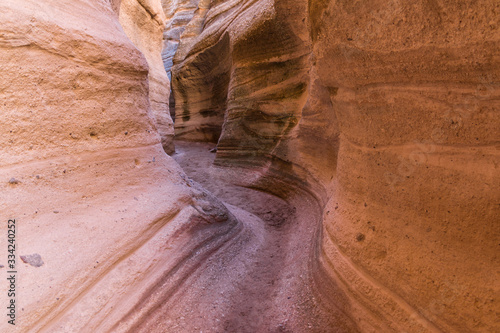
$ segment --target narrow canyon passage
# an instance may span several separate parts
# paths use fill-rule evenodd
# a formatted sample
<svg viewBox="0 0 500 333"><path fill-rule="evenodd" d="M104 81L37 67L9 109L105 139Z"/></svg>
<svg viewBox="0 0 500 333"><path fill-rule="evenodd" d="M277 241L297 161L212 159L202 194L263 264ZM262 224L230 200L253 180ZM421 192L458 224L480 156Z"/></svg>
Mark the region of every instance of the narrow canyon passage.
<svg viewBox="0 0 500 333"><path fill-rule="evenodd" d="M342 332L344 328L330 326L316 305L309 286L309 267L319 221L314 212L314 202L303 201L300 207L263 192L238 186L231 183L232 176L227 172L235 172L211 166L216 155L209 151L215 144L184 142L180 141L176 143L177 153L173 156L190 178L199 183L223 201L243 226L240 232L219 249L187 279L180 291L142 325L141 332Z"/></svg>
<svg viewBox="0 0 500 333"><path fill-rule="evenodd" d="M491 0L342 1L286 0L9 0L0 2L0 129L0 305L4 310L0 333L200 333L380 333L500 333L500 251L500 135L500 1Z"/></svg>

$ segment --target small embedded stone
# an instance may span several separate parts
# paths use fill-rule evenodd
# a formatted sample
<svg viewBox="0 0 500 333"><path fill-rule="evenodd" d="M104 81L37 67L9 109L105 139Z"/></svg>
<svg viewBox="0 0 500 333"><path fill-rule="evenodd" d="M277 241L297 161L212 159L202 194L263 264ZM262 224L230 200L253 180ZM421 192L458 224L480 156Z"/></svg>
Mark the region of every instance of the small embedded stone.
<svg viewBox="0 0 500 333"><path fill-rule="evenodd" d="M21 183L20 182L20 181L13 177L13 179L12 177L9 181L9 184L13 184L13 185Z"/></svg>
<svg viewBox="0 0 500 333"><path fill-rule="evenodd" d="M23 262L28 264L34 267L41 267L44 263L40 255L36 253L35 254L27 255L21 255L20 257Z"/></svg>

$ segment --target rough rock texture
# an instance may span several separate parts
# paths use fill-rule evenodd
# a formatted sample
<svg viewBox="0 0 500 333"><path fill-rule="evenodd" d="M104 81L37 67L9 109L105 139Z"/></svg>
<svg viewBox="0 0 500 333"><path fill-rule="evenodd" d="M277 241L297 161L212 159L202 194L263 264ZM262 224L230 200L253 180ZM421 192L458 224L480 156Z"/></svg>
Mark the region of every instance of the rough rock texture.
<svg viewBox="0 0 500 333"><path fill-rule="evenodd" d="M173 65L173 61L178 48L181 37L185 40L198 35L201 28L198 22L203 22L205 14L208 8L209 0L162 0L163 8L167 19L163 37L163 44L162 57L167 75L171 80L171 69ZM170 111L172 119L175 119L175 100L172 93L170 96ZM193 20L193 23L189 23Z"/></svg>
<svg viewBox="0 0 500 333"><path fill-rule="evenodd" d="M170 79L171 79L171 68L173 65L173 59L178 48L181 34L185 40L192 32L190 34L190 29L185 33L186 28L197 12L204 11L203 5L207 1L191 0L177 0L173 1L167 0L162 0L162 5L166 18L166 22L163 37L163 48L161 53L165 69ZM203 6L200 9L199 5Z"/></svg>
<svg viewBox="0 0 500 333"><path fill-rule="evenodd" d="M129 330L146 317L151 306L165 302L195 266L239 229L236 221L222 204L187 178L179 167L163 150L148 97L148 62L126 36L118 20L119 2L99 1L8 1L0 2L0 61L2 72L0 83L0 113L2 133L0 140L0 205L2 245L7 234L7 219L16 219L16 256L39 255L44 265L30 265L17 257L16 326L8 325L4 314L0 324L0 332L121 332ZM7 306L7 246L0 253L2 279L0 300L2 307Z"/></svg>
<svg viewBox="0 0 500 333"><path fill-rule="evenodd" d="M297 173L303 178L308 177L302 168L313 168L322 163L335 163L337 146L336 139L339 134L334 112L320 112L321 109L331 107L328 90L316 82L310 59L312 46L307 27L307 4L263 1L252 2L238 1L228 1L215 4L211 7L203 24L204 28L197 37L182 38L173 69L173 91L176 103L176 136L182 140L205 140L220 143L217 163L222 164L225 159L231 159L232 165L239 160L261 165L270 162L270 169L278 172L277 180L288 176L297 180ZM316 168L317 173L329 180L332 172L323 168ZM296 169L292 172L289 161L302 160L302 165L295 164ZM331 124L326 130L318 131L317 127L327 123ZM301 121L303 126L296 126Z"/></svg>
<svg viewBox="0 0 500 333"><path fill-rule="evenodd" d="M243 1L229 1L225 2L211 2L202 7L200 2L200 9L188 25L182 37L182 41L175 55L172 71L176 87L173 91L175 99L176 138L183 140L217 142L221 132L225 111L232 65L230 45L230 41L238 36L247 31L242 25L250 26L250 22L255 16L255 24L263 21L263 17L272 15L272 9L266 1L260 1L253 6ZM236 16L242 18L235 21Z"/></svg>
<svg viewBox="0 0 500 333"><path fill-rule="evenodd" d="M498 139L500 96L500 4L495 1L421 1L410 3L395 1L358 5L339 0L312 11L314 54L321 82L332 91L331 100L338 119L341 135L336 177L331 187L334 191L325 211L322 265L326 272L334 273L336 284L352 292L352 310L362 307L375 318L362 323L362 330L477 332L498 331L498 295L500 287L494 267L499 267L498 246L500 238L499 205Z"/></svg>
<svg viewBox="0 0 500 333"><path fill-rule="evenodd" d="M15 328L0 320L0 332L388 332L498 332L500 205L498 137L500 97L500 3L490 0L347 1L221 0L168 3L165 23L173 30L168 43L181 40L173 58L172 81L176 104L176 133L183 140L218 142L216 161L206 147L184 142L176 159L211 192L189 180L176 162L165 154L165 138L156 111L167 106L168 81L160 77L159 53L164 19L158 2L124 0L22 1L7 0L0 2L0 127L3 131L0 140L0 235L7 235L7 219L16 219L17 320ZM7 279L2 278L0 304L6 304ZM5 273L8 251L0 251L0 270ZM229 210L215 195L228 203Z"/></svg>
<svg viewBox="0 0 500 333"><path fill-rule="evenodd" d="M176 132L181 139L218 142L216 164L240 170L240 183L288 198L312 195L323 209L318 213L311 212L311 224L317 217L321 222L317 252L313 253L312 278L320 304L331 313L332 325L350 322L350 329L365 332L491 332L500 330L498 320L498 246L500 238L499 205L498 139L500 96L500 4L490 0L475 1L421 0L409 3L397 0L365 2L355 1L261 1L212 1L198 35L181 41L174 59L172 83L176 104Z"/></svg>
<svg viewBox="0 0 500 333"><path fill-rule="evenodd" d="M160 134L163 148L169 155L175 151L173 141L174 133L173 122L170 116L169 107L170 83L164 68L161 56L161 51L163 47L163 34L165 23L165 17L160 0L122 0L119 9L119 21L128 37L134 44L145 55L149 69L148 77L149 85L149 96L151 107L158 133Z"/></svg>

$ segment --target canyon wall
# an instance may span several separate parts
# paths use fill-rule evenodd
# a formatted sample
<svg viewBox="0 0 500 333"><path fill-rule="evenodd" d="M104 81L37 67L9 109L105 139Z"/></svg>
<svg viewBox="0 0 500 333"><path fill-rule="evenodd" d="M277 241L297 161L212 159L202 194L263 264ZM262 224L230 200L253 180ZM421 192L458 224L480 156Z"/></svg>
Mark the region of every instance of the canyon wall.
<svg viewBox="0 0 500 333"><path fill-rule="evenodd" d="M317 253L312 254L312 278L322 305L331 312L333 322L349 320L362 332L490 332L499 330L497 297L500 287L493 270L499 265L497 249L500 238L499 207L498 145L500 78L500 4L490 0L475 1L421 0L410 3L397 0L368 2L332 1L242 1L212 1L197 36L181 39L172 70L172 82L176 105L176 133L180 139L218 142L216 165L240 170L239 183L295 201L305 196L313 196L322 208Z"/></svg>
<svg viewBox="0 0 500 333"><path fill-rule="evenodd" d="M166 17L166 23L163 36L163 49L161 53L165 69L170 80L171 78L171 71L173 64L174 57L178 49L181 37L185 41L190 38L198 35L200 29L199 22L203 22L204 17L209 5L209 0L161 0ZM170 97L170 111L172 119L175 119L175 100L173 94Z"/></svg>
<svg viewBox="0 0 500 333"><path fill-rule="evenodd" d="M162 5L166 18L166 22L163 37L163 48L161 53L165 69L171 80L171 68L173 65L173 59L176 53L182 35L185 41L190 35L193 36L197 35L191 27L194 25L189 23L196 17L204 16L199 14L206 11L207 1L191 0L176 0L172 1L168 0L162 0Z"/></svg>
<svg viewBox="0 0 500 333"><path fill-rule="evenodd" d="M0 3L0 63L2 68L0 113L2 133L0 147L1 234L7 237L7 219L16 219L16 260L14 268L17 272L16 290L17 318L14 326L9 325L4 314L0 326L1 332L116 332L133 331L154 307L168 299L197 263L238 229L236 221L222 204L186 177L176 162L165 154L149 99L147 59L129 39L120 25L118 15L119 3L102 0L61 2L57 1L7 1ZM7 307L7 280L2 277L0 302ZM7 249L0 252L1 273L6 275Z"/></svg>
<svg viewBox="0 0 500 333"><path fill-rule="evenodd" d="M499 209L498 137L500 100L500 39L499 24L500 5L494 1L420 1L409 4L402 1L381 2L363 6L337 1L311 11L312 33L317 70L324 85L336 93L330 96L339 123L341 135L336 177L332 187L335 191L325 209L322 265L325 271L331 272L338 284L352 292L355 310L359 305L383 320L375 327L367 320L366 326L378 330L409 331L488 332L499 330L497 293L500 287L492 268L498 267Z"/></svg>
<svg viewBox="0 0 500 333"><path fill-rule="evenodd" d="M166 18L164 14L162 6L159 0L122 0L118 9L119 15L119 21L126 34L133 43L146 58L149 69L148 77L149 85L149 96L151 107L158 133L160 134L163 148L169 155L175 151L173 140L174 134L173 122L170 116L169 106L170 82L163 65L161 54L163 47L163 34Z"/></svg>
<svg viewBox="0 0 500 333"><path fill-rule="evenodd" d="M0 2L1 125L0 149L1 235L7 235L7 219L16 219L17 320L15 328L2 319L0 332L125 332L179 330L177 323L187 320L206 327L208 318L217 328L232 327L223 321L246 316L236 328L252 332L272 326L275 331L286 331L285 319L324 332L498 332L498 246L500 242L498 148L500 93L500 4L492 0L345 1L225 0L162 1L137 0L9 1ZM253 223L244 225L214 196L186 177L182 169L165 152L172 152L172 123L167 114L169 85L165 68L171 71L176 114L175 131L181 140L218 142L215 163L223 179L268 193L252 205L267 207L261 219L234 207L230 208ZM228 200L251 201L236 189L217 188ZM267 313L252 312L252 304L271 300ZM298 232L271 239L265 231L272 228L272 236L297 227ZM302 242L301 233L315 235L315 242ZM0 251L0 264L8 263L7 250ZM268 322L254 323L250 315L261 318L263 314ZM249 288L258 282L268 294ZM313 300L300 298L312 288ZM296 217L287 227L284 215ZM0 304L7 304L6 292L1 293ZM281 209L267 211L275 202ZM0 289L8 290L5 278Z"/></svg>

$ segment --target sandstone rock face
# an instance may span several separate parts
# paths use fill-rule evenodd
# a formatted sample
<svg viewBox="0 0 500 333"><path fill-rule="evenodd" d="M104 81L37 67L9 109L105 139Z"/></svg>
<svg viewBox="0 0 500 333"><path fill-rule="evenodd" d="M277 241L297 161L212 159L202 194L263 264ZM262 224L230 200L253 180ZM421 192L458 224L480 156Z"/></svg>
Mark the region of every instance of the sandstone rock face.
<svg viewBox="0 0 500 333"><path fill-rule="evenodd" d="M173 72L173 91L176 103L176 135L183 140L203 140L215 142L219 141L217 163L222 165L226 159L233 165L239 161L261 165L271 163L269 171L276 170L279 175L276 180L288 177L298 180L296 176L315 183L316 179L309 179L305 168L315 168L319 176L331 179L331 171L316 167L325 161L335 163L339 131L334 112L318 112L323 108L330 108L329 91L318 83L317 76L311 66L311 52L312 48L307 25L307 3L296 3L261 1L250 3L234 1L213 3L203 23L204 28L196 37L182 38L174 63ZM331 124L325 131L319 132L315 129L325 123ZM293 162L304 161L293 165L296 170L291 171ZM281 188L287 192L287 185Z"/></svg>
<svg viewBox="0 0 500 333"><path fill-rule="evenodd" d="M198 11L186 28L174 58L173 77L177 80L173 91L175 99L176 136L181 140L206 141L217 142L221 132L227 98L231 67L230 46L230 39L247 31L237 24L244 24L249 25L249 21L254 15L257 19L255 23L262 21L261 16L266 15L266 10L271 10L266 1L259 1L254 6L250 6L243 1L213 2L206 1L206 3L200 2ZM178 73L181 66L183 73ZM238 16L241 20L234 21Z"/></svg>
<svg viewBox="0 0 500 333"><path fill-rule="evenodd" d="M106 1L9 1L0 3L0 61L2 72L0 83L1 104L0 185L1 234L7 236L7 219L16 219L17 320L15 326L8 325L6 320L0 321L0 332L116 332L129 331L146 317L150 308L168 298L173 288L181 285L192 266L207 255L203 249L220 244L235 230L236 222L223 205L187 178L177 164L164 153L148 98L148 63L142 53L132 44L123 31L116 11L120 4ZM0 263L7 264L7 248L0 252ZM7 293L1 292L0 302L7 306ZM7 290L4 277L1 290Z"/></svg>
<svg viewBox="0 0 500 333"><path fill-rule="evenodd" d="M346 1L225 0L162 1L130 0L19 1L8 0L0 2L0 97L0 189L1 239L7 235L7 219L16 219L17 326L0 321L1 332L178 332L211 330L233 332L498 332L498 245L500 241L500 188L498 139L500 96L500 4L492 0ZM213 170L204 162L189 164L186 150L176 155L212 192L228 203L229 210L215 196L192 181L164 151L172 151L167 102L169 87L160 56L162 26L166 23L164 65L171 70L176 106L176 132L180 139L219 143ZM213 155L203 145L191 155ZM0 266L7 262L7 250L0 251ZM1 292L0 304L7 304L6 293ZM236 206L243 203L251 208L246 211Z"/></svg>
<svg viewBox="0 0 500 333"><path fill-rule="evenodd" d="M164 31L162 57L167 75L171 80L171 71L173 64L174 57L178 50L181 34L184 41L190 38L198 35L201 29L200 22L203 23L204 16L208 8L209 1L205 0L181 0L169 1L163 0L162 3L165 13L167 19ZM175 119L175 100L173 94L170 97L170 111L172 119Z"/></svg>
<svg viewBox="0 0 500 333"><path fill-rule="evenodd" d="M378 319L360 326L365 330L476 332L498 331L496 318L499 286L491 267L498 267L499 207L495 201L499 194L498 151L500 68L498 53L500 46L499 20L500 6L494 1L455 2L451 1L418 1L411 4L399 0L358 6L343 1L329 3L312 11L310 19L316 24L312 35L318 74L324 85L335 92L331 99L339 124L341 136L333 193L324 215L323 264L325 271L335 273L339 286L349 278L354 300L353 307L363 306Z"/></svg>
<svg viewBox="0 0 500 333"><path fill-rule="evenodd" d="M173 91L176 102L176 132L181 139L218 142L217 165L240 170L240 183L293 200L297 196L313 196L323 209L317 216L321 221L320 239L313 266L313 279L321 305L330 311L333 324L347 321L363 332L492 332L500 329L496 320L500 287L492 268L499 265L497 250L500 235L499 208L498 144L500 79L499 51L500 39L499 4L494 1L418 1L410 3L397 0L362 3L347 1L261 1L212 1L197 36L181 39L172 70Z"/></svg>
<svg viewBox="0 0 500 333"><path fill-rule="evenodd" d="M171 80L171 68L173 65L173 59L178 48L180 39L182 34L184 39L188 38L190 34L189 30L185 33L187 27L195 15L196 12L204 11L205 8L200 8L199 5L203 5L204 1L195 0L193 1L171 1L163 0L162 3L166 18L166 22L163 37L163 42L162 57L165 69Z"/></svg>
<svg viewBox="0 0 500 333"><path fill-rule="evenodd" d="M174 134L173 122L170 116L169 107L170 83L164 68L161 56L161 51L163 47L162 37L165 24L165 17L160 0L122 0L119 9L119 21L123 28L126 34L134 44L145 56L148 64L149 70L148 78L149 82L149 96L151 107L158 133L160 134L164 150L169 154L174 152L173 138Z"/></svg>

